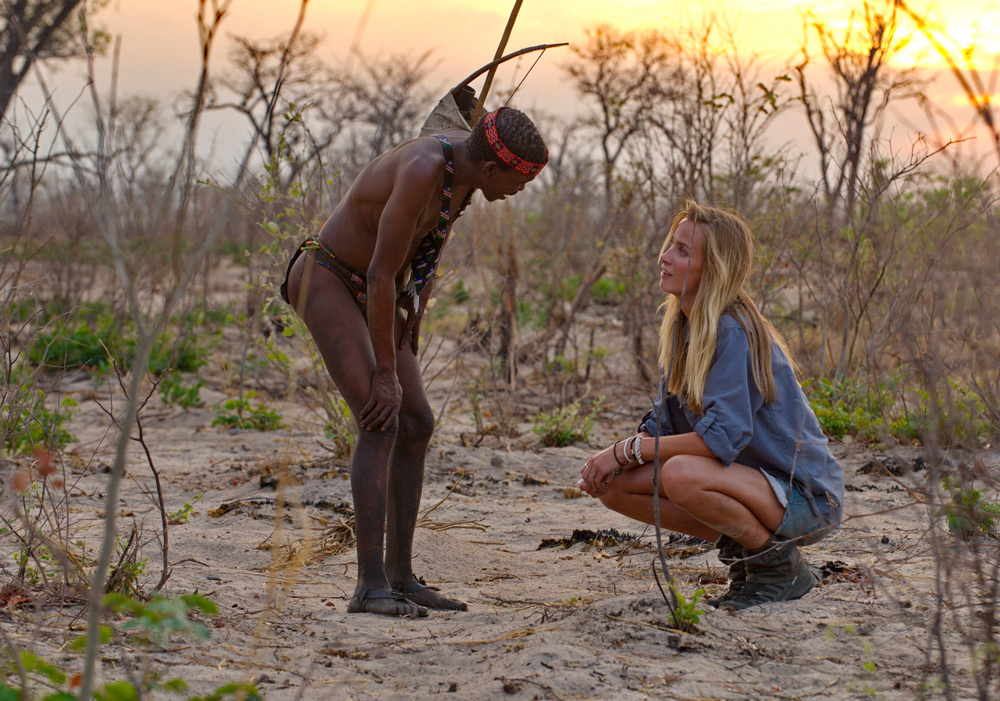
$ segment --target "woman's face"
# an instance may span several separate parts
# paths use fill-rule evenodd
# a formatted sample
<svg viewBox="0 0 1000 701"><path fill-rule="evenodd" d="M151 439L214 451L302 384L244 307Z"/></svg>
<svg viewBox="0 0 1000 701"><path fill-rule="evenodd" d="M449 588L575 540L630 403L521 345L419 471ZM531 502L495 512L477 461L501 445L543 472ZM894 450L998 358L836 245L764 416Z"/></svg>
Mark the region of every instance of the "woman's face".
<svg viewBox="0 0 1000 701"><path fill-rule="evenodd" d="M663 292L684 298L686 308L693 302L699 286L702 269L704 243L702 234L696 231L693 221L686 219L680 223L675 231L669 247L660 256L660 274L659 287Z"/></svg>

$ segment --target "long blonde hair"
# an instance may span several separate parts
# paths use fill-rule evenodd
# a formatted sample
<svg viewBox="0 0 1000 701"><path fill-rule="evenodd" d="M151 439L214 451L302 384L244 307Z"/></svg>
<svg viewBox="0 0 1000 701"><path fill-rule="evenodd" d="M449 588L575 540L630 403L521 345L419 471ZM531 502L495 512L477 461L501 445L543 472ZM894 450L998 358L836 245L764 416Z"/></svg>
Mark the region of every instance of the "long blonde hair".
<svg viewBox="0 0 1000 701"><path fill-rule="evenodd" d="M745 289L754 265L754 236L747 221L736 212L714 207L702 206L688 199L673 220L660 252L661 257L671 243L678 227L685 219L695 223L691 249L696 245L694 238L700 232L703 243L701 277L689 318L681 312L679 297L669 295L663 306L664 314L659 336L660 365L670 376L669 391L683 398L693 411L701 414L704 388L716 348L718 325L723 314L731 313L744 329L750 342L753 379L767 404L776 399L771 360L771 343L777 344L792 361L787 348L777 331L763 316Z"/></svg>

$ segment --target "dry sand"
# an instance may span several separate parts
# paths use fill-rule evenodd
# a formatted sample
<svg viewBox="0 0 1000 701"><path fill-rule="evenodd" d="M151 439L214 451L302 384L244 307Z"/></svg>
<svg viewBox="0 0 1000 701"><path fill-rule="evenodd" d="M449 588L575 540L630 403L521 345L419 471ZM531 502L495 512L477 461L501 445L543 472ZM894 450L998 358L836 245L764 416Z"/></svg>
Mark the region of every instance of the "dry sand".
<svg viewBox="0 0 1000 701"><path fill-rule="evenodd" d="M469 612L438 613L414 620L345 613L356 570L353 548L336 553L337 529L350 498L347 460L333 459L319 447L309 419L294 420L297 408L272 402L297 427L269 433L211 428L212 409L167 409L153 399L143 421L149 445L162 476L170 513L192 503L191 519L170 529L170 559L174 564L166 593L202 592L219 605L208 642L176 639L149 652L147 661L166 678L179 677L202 694L227 681L253 681L266 699L423 698L452 693L454 698L764 699L853 698L915 699L934 677L927 672L928 620L934 610L934 565L925 536L927 513L909 494L927 475L915 470L896 478L883 471L858 471L877 453L834 445L847 473L849 520L834 535L805 551L812 566L840 561L848 573L817 587L801 601L769 605L734 614L707 609L696 634L673 631L650 571L654 533L572 492L582 461L613 436L625 434L641 411L627 407L608 412L590 446L543 448L531 432L506 443L490 436L477 447L464 447L456 422L443 427L431 446L423 502L434 509L416 532L416 571L430 583L469 602ZM71 474L73 525L92 553L96 548L106 476L99 467L111 460L105 419L93 405L82 407L71 427L82 440L66 463ZM72 669L79 660L64 648L67 627L81 631L80 609L24 606L0 613L17 641ZM123 493L120 532L134 521L146 537L147 589L159 579L158 512L143 491L153 484L141 452L133 450ZM686 595L703 586L712 595L724 588L723 569L712 550L682 542L668 543L669 565ZM544 539L569 537L577 529L613 529L641 537L625 547L578 544L538 549ZM119 638L103 655L105 679L120 678L145 657ZM896 452L900 465L912 465L918 449ZM959 636L949 633L949 647L961 654ZM81 380L74 389L86 395L89 380ZM223 395L204 391L210 405ZM967 673L957 679L972 694Z"/></svg>

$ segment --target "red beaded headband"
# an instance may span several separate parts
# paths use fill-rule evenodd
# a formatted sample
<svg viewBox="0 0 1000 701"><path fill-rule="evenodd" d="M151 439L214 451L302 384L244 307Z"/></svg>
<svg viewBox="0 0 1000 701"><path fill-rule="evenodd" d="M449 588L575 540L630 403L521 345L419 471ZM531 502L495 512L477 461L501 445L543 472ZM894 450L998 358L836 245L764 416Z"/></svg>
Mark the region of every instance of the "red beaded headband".
<svg viewBox="0 0 1000 701"><path fill-rule="evenodd" d="M538 165L520 158L514 154L504 145L499 136L496 124L497 114L506 107L501 107L496 110L487 113L484 118L484 128L487 141L500 160L515 170L525 175L534 176L538 174L547 163L548 153L546 149L546 162Z"/></svg>

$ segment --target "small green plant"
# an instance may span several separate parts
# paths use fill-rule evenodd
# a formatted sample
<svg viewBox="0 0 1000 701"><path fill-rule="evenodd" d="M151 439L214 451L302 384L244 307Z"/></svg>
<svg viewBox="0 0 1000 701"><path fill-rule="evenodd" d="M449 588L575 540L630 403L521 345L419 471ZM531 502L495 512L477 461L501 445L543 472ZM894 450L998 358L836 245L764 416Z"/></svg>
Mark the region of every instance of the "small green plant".
<svg viewBox="0 0 1000 701"><path fill-rule="evenodd" d="M37 334L27 356L30 363L50 369L91 368L106 371L110 366L108 353L127 345L120 326L114 315L107 311L85 308L53 320Z"/></svg>
<svg viewBox="0 0 1000 701"><path fill-rule="evenodd" d="M676 601L676 607L671 614L673 626L679 630L686 632L694 632L700 622L701 617L706 612L698 608L699 602L707 592L703 589L696 590L688 600L681 591L672 578L669 587Z"/></svg>
<svg viewBox="0 0 1000 701"><path fill-rule="evenodd" d="M174 524L181 524L188 523L192 515L194 515L194 508L193 503L201 499L201 495L195 495L191 502L186 502L181 509L175 512L168 514L169 523Z"/></svg>
<svg viewBox="0 0 1000 701"><path fill-rule="evenodd" d="M904 367L875 383L864 383L847 378L832 380L828 378L808 379L802 383L811 405L825 433L837 439L849 434L874 442L890 437L903 441L913 442L926 435L935 435L940 442L948 444L956 442L977 445L987 438L996 435L997 428L987 418L988 413L981 398L952 379L934 396L922 387L913 386Z"/></svg>
<svg viewBox="0 0 1000 701"><path fill-rule="evenodd" d="M862 406L865 394L861 388L849 380L834 381L828 378L821 378L814 380L810 378L804 382L803 386L809 397L812 408L824 432L834 438L841 438L846 435L859 433L860 425L872 422L871 417L867 416Z"/></svg>
<svg viewBox="0 0 1000 701"><path fill-rule="evenodd" d="M943 444L958 442L970 446L980 445L984 440L997 435L997 427L986 418L988 413L981 398L972 391L953 380L948 380L947 389L936 397L932 397L925 391L920 392L922 407L923 422L927 431L934 431ZM936 412L930 408L936 404Z"/></svg>
<svg viewBox="0 0 1000 701"><path fill-rule="evenodd" d="M936 515L946 518L948 531L966 542L976 536L982 534L991 536L996 534L997 520L1000 516L1000 504L983 500L981 491L963 483L960 478L945 476L942 480L942 487L950 492L951 501L940 509Z"/></svg>
<svg viewBox="0 0 1000 701"><path fill-rule="evenodd" d="M198 379L192 384L185 386L182 376L178 373L169 372L162 376L159 385L160 396L163 403L168 406L180 406L186 408L201 406L203 402L200 397L200 389L204 384L204 380Z"/></svg>
<svg viewBox="0 0 1000 701"><path fill-rule="evenodd" d="M43 545L36 545L30 553L27 546L15 551L12 556L17 566L17 580L31 586L38 586L45 580L55 578L59 573L56 567L50 569L47 565L54 564L52 556L47 546Z"/></svg>
<svg viewBox="0 0 1000 701"><path fill-rule="evenodd" d="M260 402L256 407L251 407L250 401L256 394L251 390L246 393L245 398L232 398L225 401L221 407L217 409L217 413L212 422L212 426L221 426L262 431L278 430L284 427L283 418L274 410L269 409Z"/></svg>
<svg viewBox="0 0 1000 701"><path fill-rule="evenodd" d="M140 539L138 531L134 527L131 535L127 540L120 537L116 538L116 558L110 570L106 587L107 591L137 596L141 594L141 587L140 578L145 574L148 563L148 558L139 558L139 547Z"/></svg>
<svg viewBox="0 0 1000 701"><path fill-rule="evenodd" d="M555 409L551 412L541 412L533 422L533 430L541 439L545 445L563 447L579 441L584 441L590 438L593 425L604 401L604 396L599 396L594 402L589 413L582 415L580 402L576 401L567 406Z"/></svg>

